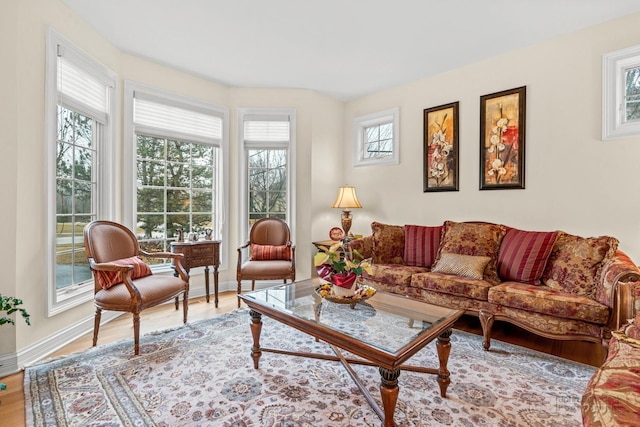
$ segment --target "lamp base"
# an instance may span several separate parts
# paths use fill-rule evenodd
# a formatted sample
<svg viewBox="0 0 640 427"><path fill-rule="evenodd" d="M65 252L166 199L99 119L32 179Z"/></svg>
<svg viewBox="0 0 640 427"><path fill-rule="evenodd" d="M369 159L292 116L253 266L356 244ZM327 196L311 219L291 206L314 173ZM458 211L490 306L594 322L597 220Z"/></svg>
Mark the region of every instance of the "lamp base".
<svg viewBox="0 0 640 427"><path fill-rule="evenodd" d="M343 212L341 219L341 223L345 238L349 236L349 232L351 228L352 224L352 219L351 214L349 210L345 209Z"/></svg>

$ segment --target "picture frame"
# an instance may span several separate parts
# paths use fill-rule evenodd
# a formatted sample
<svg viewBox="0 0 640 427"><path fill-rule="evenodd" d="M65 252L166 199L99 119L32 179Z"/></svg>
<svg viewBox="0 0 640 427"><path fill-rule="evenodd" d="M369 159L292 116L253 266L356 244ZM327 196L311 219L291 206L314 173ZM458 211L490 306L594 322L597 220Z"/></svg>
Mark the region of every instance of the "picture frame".
<svg viewBox="0 0 640 427"><path fill-rule="evenodd" d="M480 101L480 190L503 189L525 189L525 142L526 98L526 86L525 86L481 96Z"/></svg>
<svg viewBox="0 0 640 427"><path fill-rule="evenodd" d="M423 146L423 192L459 191L459 171L459 101L435 107L424 109Z"/></svg>

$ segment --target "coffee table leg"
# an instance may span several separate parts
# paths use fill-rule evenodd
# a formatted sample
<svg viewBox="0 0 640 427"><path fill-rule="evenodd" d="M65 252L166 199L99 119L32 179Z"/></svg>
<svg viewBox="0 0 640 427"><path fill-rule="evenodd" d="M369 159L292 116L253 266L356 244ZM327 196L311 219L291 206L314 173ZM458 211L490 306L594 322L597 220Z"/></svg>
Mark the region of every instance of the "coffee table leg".
<svg viewBox="0 0 640 427"><path fill-rule="evenodd" d="M450 338L452 332L451 328L443 333L437 338L437 342L436 344L439 362L438 378L437 380L439 384L441 393L441 397L446 397L446 392L450 382L450 373L447 368L448 361L451 347Z"/></svg>
<svg viewBox="0 0 640 427"><path fill-rule="evenodd" d="M254 368L258 370L259 364L259 360L262 354L260 347L260 337L262 325L261 319L262 315L254 310L250 310L251 324L250 326L253 339L253 345L251 349L251 356L254 362Z"/></svg>
<svg viewBox="0 0 640 427"><path fill-rule="evenodd" d="M398 380L400 373L400 369L391 370L381 367L380 366L379 371L381 375L381 382L380 389L384 415L383 427L396 427L396 423L394 421L394 414L398 396L399 393Z"/></svg>

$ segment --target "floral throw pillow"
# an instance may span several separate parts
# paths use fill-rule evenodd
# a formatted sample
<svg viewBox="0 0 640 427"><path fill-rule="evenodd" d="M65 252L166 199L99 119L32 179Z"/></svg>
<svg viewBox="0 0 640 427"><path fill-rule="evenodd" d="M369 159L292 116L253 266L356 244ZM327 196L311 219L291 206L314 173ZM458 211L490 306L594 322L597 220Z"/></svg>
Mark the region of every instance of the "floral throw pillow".
<svg viewBox="0 0 640 427"><path fill-rule="evenodd" d="M615 255L618 245L618 240L612 237L606 236L585 238L561 232L548 261L542 280L544 284L555 290L581 295L591 298L595 298L596 285L600 279L601 268L604 263Z"/></svg>
<svg viewBox="0 0 640 427"><path fill-rule="evenodd" d="M491 283L500 283L496 267L499 248L506 231L506 227L501 225L486 223L460 223L449 221L445 221L444 228L439 250L433 268L435 269L443 253L451 253L463 255L478 256L485 256L491 258L485 267L483 279Z"/></svg>
<svg viewBox="0 0 640 427"><path fill-rule="evenodd" d="M375 264L404 264L405 231L403 226L388 225L377 222L373 222L371 225L374 243L373 244L373 253L372 262Z"/></svg>

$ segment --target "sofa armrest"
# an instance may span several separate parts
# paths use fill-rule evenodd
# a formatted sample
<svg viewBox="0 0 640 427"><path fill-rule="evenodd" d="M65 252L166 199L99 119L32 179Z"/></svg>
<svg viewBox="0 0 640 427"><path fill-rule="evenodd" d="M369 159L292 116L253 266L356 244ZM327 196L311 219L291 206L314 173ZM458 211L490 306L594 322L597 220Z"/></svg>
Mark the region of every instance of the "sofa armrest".
<svg viewBox="0 0 640 427"><path fill-rule="evenodd" d="M356 250L366 259L372 258L373 254L373 235L367 235L367 236L349 241L348 244L349 250Z"/></svg>
<svg viewBox="0 0 640 427"><path fill-rule="evenodd" d="M600 280L597 286L596 295L596 299L612 309L609 325L609 330L616 330L630 319L634 318L636 311L640 310L640 269L624 252L617 250L615 256L603 265L600 276Z"/></svg>

